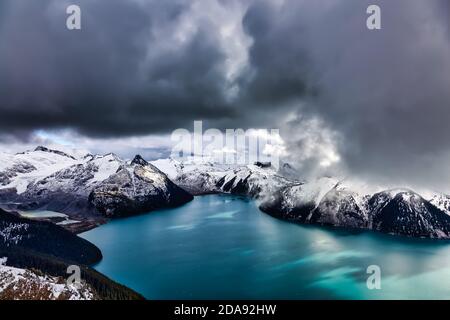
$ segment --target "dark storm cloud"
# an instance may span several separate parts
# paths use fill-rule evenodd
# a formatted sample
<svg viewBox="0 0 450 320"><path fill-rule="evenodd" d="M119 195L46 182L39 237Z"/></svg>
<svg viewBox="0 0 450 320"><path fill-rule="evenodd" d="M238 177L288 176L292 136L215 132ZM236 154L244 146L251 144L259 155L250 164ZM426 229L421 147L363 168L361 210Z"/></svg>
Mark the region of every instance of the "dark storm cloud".
<svg viewBox="0 0 450 320"><path fill-rule="evenodd" d="M450 178L450 171L446 168L444 159L449 160L450 134L450 42L448 31L448 1L401 1L329 1L290 1L279 7L266 2L259 2L247 12L244 22L254 41L250 52L251 62L256 74L248 86L250 94L272 104L299 99L301 107L298 113L308 117L319 117L330 129L338 132L342 137L339 149L345 165L354 173L373 175L381 178L392 177L400 184L404 181L427 182L440 180L447 185ZM366 28L366 8L371 4L378 4L382 11L382 30L371 31ZM290 142L294 149L299 143L293 135ZM301 123L293 121L292 125L301 131Z"/></svg>
<svg viewBox="0 0 450 320"><path fill-rule="evenodd" d="M197 23L194 33L186 43L167 47L160 33L169 32L189 7L188 1L100 1L82 0L74 2L82 7L82 31L68 31L65 26L67 16L64 9L74 1L34 1L14 0L2 2L2 17L0 23L0 125L2 129L48 127L72 127L88 134L116 135L155 132L168 130L197 118L228 117L234 113L227 108L224 96L224 77L220 64L224 58L215 34L211 31L207 20Z"/></svg>
<svg viewBox="0 0 450 320"><path fill-rule="evenodd" d="M65 27L65 8L72 1L40 0L2 0L0 6L0 129L25 131L40 128L71 128L91 136L113 136L168 132L178 127L191 127L193 119L207 120L207 125L219 127L280 127L294 160L307 162L308 171L327 154L339 153L341 160L339 164L358 174L389 178L395 182L447 183L450 179L446 163L450 162L450 16L448 0L287 0L173 1L146 0L74 1L82 7L82 31L68 31ZM247 47L241 45L242 37L235 31L234 38L224 38L220 25L231 17L219 15L209 7L213 3L227 13L239 1L242 17L239 21L248 39ZM231 81L225 66L230 60L230 50L236 43L249 56ZM370 31L366 27L366 7L377 3L382 9L382 30ZM211 13L207 18L197 12Z"/></svg>

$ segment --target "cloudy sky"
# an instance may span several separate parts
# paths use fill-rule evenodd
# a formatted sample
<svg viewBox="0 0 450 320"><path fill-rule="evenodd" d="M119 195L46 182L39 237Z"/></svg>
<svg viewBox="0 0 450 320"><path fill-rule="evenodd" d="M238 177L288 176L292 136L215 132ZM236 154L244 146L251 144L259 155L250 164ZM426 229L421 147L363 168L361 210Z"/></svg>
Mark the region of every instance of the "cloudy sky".
<svg viewBox="0 0 450 320"><path fill-rule="evenodd" d="M286 159L299 168L306 176L338 172L392 185L416 185L450 191L450 0L109 0L0 0L0 147L4 150L14 150L47 143L71 144L98 152L114 151L125 156L139 152L152 158L167 156L171 146L170 133L177 128L192 128L194 120L203 120L205 128L279 128L287 150ZM70 31L66 28L66 7L71 4L80 5L82 13L82 30ZM382 29L373 31L366 29L366 9L371 4L380 5Z"/></svg>

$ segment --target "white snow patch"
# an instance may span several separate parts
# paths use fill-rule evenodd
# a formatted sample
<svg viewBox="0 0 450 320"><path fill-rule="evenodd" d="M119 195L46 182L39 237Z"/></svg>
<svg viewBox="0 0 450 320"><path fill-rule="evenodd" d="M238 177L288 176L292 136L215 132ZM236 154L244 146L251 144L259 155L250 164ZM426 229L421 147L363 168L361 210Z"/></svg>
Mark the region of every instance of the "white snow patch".
<svg viewBox="0 0 450 320"><path fill-rule="evenodd" d="M45 298L51 300L58 299L62 293L67 294L69 300L91 300L94 298L94 294L91 288L87 284L82 283L80 288L74 285L69 285L64 282L62 284L59 278L46 275L39 275L32 271L25 269L6 266L7 258L0 258L0 294L7 289L17 292L17 296L26 293L25 290L29 290L33 293L38 293L35 291L50 292L49 296Z"/></svg>
<svg viewBox="0 0 450 320"><path fill-rule="evenodd" d="M119 168L123 163L123 161L113 154L108 154L104 156L97 156L91 161L100 169L94 174L94 178L89 183L94 183L104 181L112 175L116 173Z"/></svg>

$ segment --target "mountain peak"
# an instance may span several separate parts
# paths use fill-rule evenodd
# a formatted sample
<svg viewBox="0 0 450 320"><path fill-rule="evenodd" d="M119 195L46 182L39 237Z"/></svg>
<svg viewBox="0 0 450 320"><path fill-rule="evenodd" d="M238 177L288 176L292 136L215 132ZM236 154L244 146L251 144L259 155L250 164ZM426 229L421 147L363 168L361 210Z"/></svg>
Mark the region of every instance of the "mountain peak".
<svg viewBox="0 0 450 320"><path fill-rule="evenodd" d="M71 159L75 160L75 157L72 156L62 151L50 149L46 147L42 146L39 146L34 149L35 152L38 151L52 153L67 157L71 158Z"/></svg>
<svg viewBox="0 0 450 320"><path fill-rule="evenodd" d="M254 164L254 165L259 167L262 168L266 168L271 167L271 162L266 162L256 161Z"/></svg>
<svg viewBox="0 0 450 320"><path fill-rule="evenodd" d="M145 166L149 165L148 164L148 162L141 157L143 156L138 155L137 154L131 162L131 164L135 164Z"/></svg>

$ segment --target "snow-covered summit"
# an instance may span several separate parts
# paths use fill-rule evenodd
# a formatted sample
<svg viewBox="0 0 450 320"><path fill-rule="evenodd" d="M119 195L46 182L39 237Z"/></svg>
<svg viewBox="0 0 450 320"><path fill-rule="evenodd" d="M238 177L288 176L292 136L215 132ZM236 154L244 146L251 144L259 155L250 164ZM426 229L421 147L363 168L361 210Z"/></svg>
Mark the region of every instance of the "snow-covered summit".
<svg viewBox="0 0 450 320"><path fill-rule="evenodd" d="M49 210L65 213L72 217L83 219L87 215L95 214L96 212L107 213L100 205L105 202L99 201L108 189L108 201L114 201L108 205L108 212L120 213L113 209L114 203L127 204L126 208L121 205L121 210L125 210L124 214L133 214L134 211L147 210L189 201L192 197L172 183L164 173L138 155L130 161L124 160L112 153L104 155L95 155L87 154L78 158L65 152L38 146L35 150L13 155L4 154L0 155L5 161L0 172L0 202L8 202L17 203L20 210ZM144 207L137 203L147 203ZM150 201L160 201L151 204Z"/></svg>
<svg viewBox="0 0 450 320"><path fill-rule="evenodd" d="M16 189L18 194L25 192L30 183L50 175L62 169L78 163L82 163L83 159L78 159L63 152L52 150L42 147L38 147L34 150L15 154L0 153L0 189Z"/></svg>

